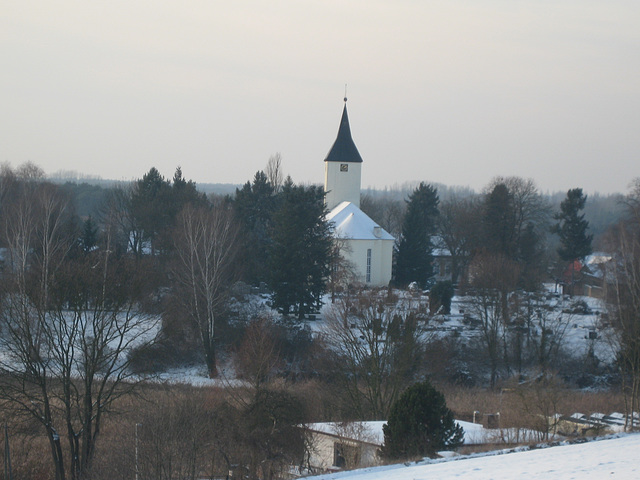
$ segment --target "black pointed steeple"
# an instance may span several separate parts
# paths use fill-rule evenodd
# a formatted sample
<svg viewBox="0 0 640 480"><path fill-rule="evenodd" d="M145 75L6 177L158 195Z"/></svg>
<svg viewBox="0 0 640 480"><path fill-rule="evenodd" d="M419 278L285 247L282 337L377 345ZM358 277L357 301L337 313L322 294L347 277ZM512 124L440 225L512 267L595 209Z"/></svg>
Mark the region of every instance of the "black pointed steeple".
<svg viewBox="0 0 640 480"><path fill-rule="evenodd" d="M338 162L344 163L348 162L357 163L362 163L363 161L353 140L351 134L347 111L346 104L347 98L345 97L345 103L339 129L337 137L326 158L325 161Z"/></svg>

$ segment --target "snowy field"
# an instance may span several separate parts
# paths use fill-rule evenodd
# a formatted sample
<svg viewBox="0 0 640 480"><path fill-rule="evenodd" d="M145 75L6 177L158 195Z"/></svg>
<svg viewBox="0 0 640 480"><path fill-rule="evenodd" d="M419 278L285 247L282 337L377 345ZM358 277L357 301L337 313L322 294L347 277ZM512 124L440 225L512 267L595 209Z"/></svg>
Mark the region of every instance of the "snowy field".
<svg viewBox="0 0 640 480"><path fill-rule="evenodd" d="M336 473L311 477L315 480L343 479L356 480L412 480L433 479L444 480L448 479L463 480L509 480L516 479L539 480L575 480L630 479L640 478L640 434L620 436L581 444L564 445L523 451L495 452L427 461L416 464L402 464Z"/></svg>

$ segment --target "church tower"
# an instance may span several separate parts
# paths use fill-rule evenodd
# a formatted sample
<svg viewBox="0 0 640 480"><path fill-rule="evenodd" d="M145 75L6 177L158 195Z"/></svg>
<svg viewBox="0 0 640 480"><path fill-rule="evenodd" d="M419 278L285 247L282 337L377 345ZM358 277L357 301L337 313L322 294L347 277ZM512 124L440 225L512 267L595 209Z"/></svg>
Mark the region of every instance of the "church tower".
<svg viewBox="0 0 640 480"><path fill-rule="evenodd" d="M352 138L350 128L346 106L347 98L344 97L345 103L337 137L325 160L325 179L324 186L326 207L331 210L342 202L347 201L352 203L358 207L360 206L361 172L362 159Z"/></svg>
<svg viewBox="0 0 640 480"><path fill-rule="evenodd" d="M333 235L345 242L341 254L351 263L355 280L370 286L387 286L391 279L394 238L363 212L360 208L361 169L363 161L352 139L346 105L346 98L337 137L325 160L325 201L328 211L326 218L333 226Z"/></svg>

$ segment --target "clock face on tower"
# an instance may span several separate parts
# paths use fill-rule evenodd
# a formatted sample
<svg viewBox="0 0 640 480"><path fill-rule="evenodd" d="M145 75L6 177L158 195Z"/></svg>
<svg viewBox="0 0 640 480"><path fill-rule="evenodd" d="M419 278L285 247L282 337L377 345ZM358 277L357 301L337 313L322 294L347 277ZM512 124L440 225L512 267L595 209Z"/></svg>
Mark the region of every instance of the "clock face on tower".
<svg viewBox="0 0 640 480"><path fill-rule="evenodd" d="M344 163L343 163L341 164L340 165L340 171L343 172L348 172L348 164Z"/></svg>

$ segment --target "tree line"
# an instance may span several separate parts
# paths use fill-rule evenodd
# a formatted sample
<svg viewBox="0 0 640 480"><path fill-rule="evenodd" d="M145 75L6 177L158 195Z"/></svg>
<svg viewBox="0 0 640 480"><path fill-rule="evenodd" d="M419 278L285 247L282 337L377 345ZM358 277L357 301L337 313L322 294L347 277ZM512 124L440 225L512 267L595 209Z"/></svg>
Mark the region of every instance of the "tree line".
<svg viewBox="0 0 640 480"><path fill-rule="evenodd" d="M430 184L420 183L400 206L395 200L377 200L369 198L363 201L363 210L397 237L393 277L396 285L403 287L414 281L424 288L431 284L433 275L434 252L445 252L451 264L451 277L454 283L470 282L468 271L474 260L484 256L499 257L512 262L512 267L518 270L517 287L530 291L536 290L542 282L549 280L553 265L576 259L582 260L590 253L593 236L588 232L589 224L584 218L584 210L587 198L579 187L569 190L558 211L554 212L550 202L540 193L533 180L517 177L495 177L480 195L465 192L461 195L449 193L446 200L441 202L436 187Z"/></svg>
<svg viewBox="0 0 640 480"><path fill-rule="evenodd" d="M135 389L148 366L143 363L169 347L186 352L195 345L212 378L218 375L217 349L226 342L224 333L232 330L234 318L229 305L230 293L237 280L266 281L272 286L271 301L275 309L298 316L318 307L323 292L330 241L321 191L315 187L296 186L289 178L277 187L267 182L268 198L256 197L253 207L240 191L236 198L208 198L197 191L195 182L185 179L179 167L170 181L153 168L134 183L106 191L101 205L91 216L80 218L66 188L48 182L37 165L27 164L14 169L4 165L0 174L0 246L2 250L2 273L0 277L0 341L3 353L0 363L0 399L4 405L40 424L47 436L57 479L82 478L90 471L99 434L115 402ZM269 205L263 238L249 228L248 209L257 209L263 200ZM266 256L245 263L256 244L266 248ZM263 177L258 174L249 194L256 192Z"/></svg>
<svg viewBox="0 0 640 480"><path fill-rule="evenodd" d="M248 452L241 462L251 464L254 477L266 474L257 465L273 466L270 476L283 467L285 446L294 433L289 427L305 420L299 401L278 385L278 379L315 381L327 393L327 417L354 419L386 419L404 390L417 380L435 376L439 347L452 358L460 354L453 339L432 339L427 328L436 314L446 311L453 290L432 285L434 249L447 248L451 257L453 278L475 298L473 313L481 324L483 353L493 386L502 374L524 373L526 345L540 371L553 371L563 325L544 313L542 300L534 294L553 271L554 255L561 267L590 253L592 240L584 216L585 196L580 189L571 189L555 214L531 181L514 177L496 178L480 196L449 197L441 203L436 186L421 183L408 197L396 233L394 281L401 288L413 283L440 293L438 301L400 297L390 289L374 290L341 281L324 330L315 336L297 320L318 310L339 262L340 248L332 238L320 187L298 185L283 176L277 156L231 197L206 197L177 169L172 179L166 179L154 168L132 184L107 190L99 208L83 218L78 215L67 189L47 182L41 170L30 164L0 171L0 245L3 249L0 282L0 331L4 355L0 361L0 399L6 407L38 424L46 436L57 479L87 477L95 460L96 445L108 417L160 360L170 357L204 359L210 377L219 376L221 352L233 355L237 375L249 382L250 388L238 394L230 414L246 419L247 429L270 431L265 418L282 418L282 437L254 439L244 429L236 432L238 451ZM626 260L617 263L616 287L610 290L613 320L620 345L618 366L634 405L638 406L639 377L634 277L637 259L637 188L625 199L628 214L609 236L611 252ZM270 307L282 314L276 318L262 308L242 304L238 281L250 286L263 285ZM375 209L363 201L363 208L384 227L383 208ZM538 337L527 336L525 327L535 321L544 333ZM443 370L450 379L455 360ZM555 246L549 238L552 232L558 235Z"/></svg>

